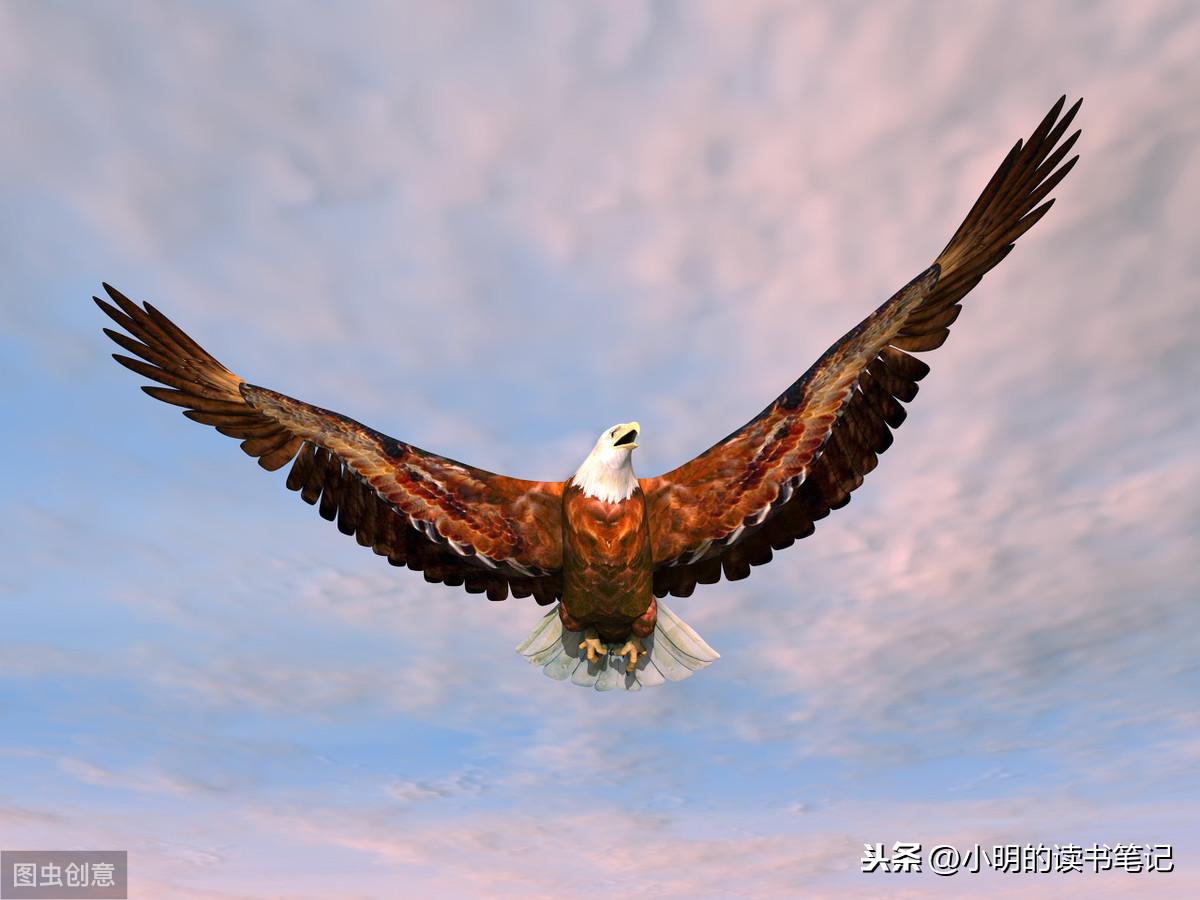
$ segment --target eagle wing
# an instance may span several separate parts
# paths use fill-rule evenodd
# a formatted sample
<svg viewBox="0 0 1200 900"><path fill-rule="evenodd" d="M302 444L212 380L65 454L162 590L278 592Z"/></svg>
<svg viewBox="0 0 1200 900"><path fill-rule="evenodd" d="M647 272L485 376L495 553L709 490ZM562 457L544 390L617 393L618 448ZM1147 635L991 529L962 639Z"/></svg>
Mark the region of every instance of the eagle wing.
<svg viewBox="0 0 1200 900"><path fill-rule="evenodd" d="M1061 116L1065 97L1054 106L1025 143L1018 140L935 262L830 348L803 376L751 421L693 460L657 478L641 479L651 521L656 595L690 596L696 584L747 578L751 567L769 562L773 553L814 532L814 522L845 503L893 440L891 430L899 426L929 366L909 354L939 348L961 309L960 300L1012 249L1014 242L1046 213L1054 201L1045 198L1075 164L1077 156L1062 162L1081 132L1061 141L1082 100Z"/></svg>
<svg viewBox="0 0 1200 900"><path fill-rule="evenodd" d="M286 484L325 518L394 565L423 571L426 580L458 586L496 600L533 595L539 604L553 603L561 593L561 482L532 482L490 473L423 450L387 436L342 415L248 383L233 374L149 303L139 306L106 284L112 304L94 297L99 307L128 334L105 328L107 336L136 357L112 354L121 365L164 386L142 387L150 396L183 408L183 415L241 441L241 448L270 472L292 463Z"/></svg>

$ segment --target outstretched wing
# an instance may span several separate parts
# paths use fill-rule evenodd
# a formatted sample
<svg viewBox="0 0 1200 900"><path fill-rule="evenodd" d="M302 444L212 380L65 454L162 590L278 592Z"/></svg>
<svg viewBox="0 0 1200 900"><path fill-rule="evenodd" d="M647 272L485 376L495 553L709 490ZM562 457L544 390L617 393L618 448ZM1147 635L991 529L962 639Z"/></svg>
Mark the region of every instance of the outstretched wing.
<svg viewBox="0 0 1200 900"><path fill-rule="evenodd" d="M1011 250L1015 241L1044 215L1054 201L1044 199L1075 164L1077 156L1060 165L1080 134L1079 130L1060 143L1082 100L1060 118L1066 97L1055 105L1026 142L1014 145L936 262L831 347L816 364L753 420L696 458L663 476L642 480L652 524L656 595L689 596L696 584L748 577L751 566L769 562L773 553L814 532L814 522L845 503L893 440L891 433L907 416L902 403L911 401L929 367L908 353L934 349L944 343L965 294Z"/></svg>
<svg viewBox="0 0 1200 900"><path fill-rule="evenodd" d="M286 484L340 529L394 564L422 571L427 581L464 586L469 593L486 593L491 600L534 595L540 605L553 602L561 592L561 483L524 481L487 472L395 440L346 417L248 383L234 375L148 302L140 307L106 284L113 305L94 297L101 309L129 334L105 328L108 337L138 358L112 354L121 365L164 386L143 387L150 396L183 408L183 415L242 441L241 448L271 472L293 461Z"/></svg>

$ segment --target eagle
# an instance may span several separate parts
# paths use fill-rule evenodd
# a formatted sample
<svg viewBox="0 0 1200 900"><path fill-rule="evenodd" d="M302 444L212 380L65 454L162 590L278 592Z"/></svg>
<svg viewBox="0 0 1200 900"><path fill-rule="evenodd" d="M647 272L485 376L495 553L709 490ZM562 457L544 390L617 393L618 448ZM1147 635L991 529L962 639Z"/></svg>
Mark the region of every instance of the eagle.
<svg viewBox="0 0 1200 900"><path fill-rule="evenodd" d="M1052 207L1048 196L1079 159L1065 159L1081 133L1065 135L1083 100L1063 113L1064 95L1024 141L1017 140L935 261L836 342L800 377L751 420L685 464L657 477L638 478L631 463L643 429L636 420L606 428L574 474L564 481L531 481L499 475L420 449L342 415L242 380L147 301L140 306L106 283L98 306L123 330L103 329L128 355L112 354L119 364L156 383L141 390L230 437L268 472L291 464L285 484L340 530L392 564L422 572L426 581L464 588L494 601L530 597L550 610L517 650L550 677L601 690L635 689L687 678L719 655L661 599L690 596L697 585L743 579L779 551L814 532L815 522L846 504L891 442L929 367L913 356L943 344L967 294Z"/></svg>

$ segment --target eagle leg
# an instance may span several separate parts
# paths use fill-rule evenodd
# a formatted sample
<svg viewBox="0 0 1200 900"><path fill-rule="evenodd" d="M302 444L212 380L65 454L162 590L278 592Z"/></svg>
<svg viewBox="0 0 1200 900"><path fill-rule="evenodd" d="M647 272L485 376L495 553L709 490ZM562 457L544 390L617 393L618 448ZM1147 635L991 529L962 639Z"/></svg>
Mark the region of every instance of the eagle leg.
<svg viewBox="0 0 1200 900"><path fill-rule="evenodd" d="M633 672L636 666L639 654L644 654L648 653L640 639L631 637L615 654L619 656L629 656L626 666L626 673Z"/></svg>
<svg viewBox="0 0 1200 900"><path fill-rule="evenodd" d="M597 631L593 628L588 628L584 635L584 639L579 645L578 650L586 650L588 663L599 663L608 654L608 648L605 644L601 643Z"/></svg>

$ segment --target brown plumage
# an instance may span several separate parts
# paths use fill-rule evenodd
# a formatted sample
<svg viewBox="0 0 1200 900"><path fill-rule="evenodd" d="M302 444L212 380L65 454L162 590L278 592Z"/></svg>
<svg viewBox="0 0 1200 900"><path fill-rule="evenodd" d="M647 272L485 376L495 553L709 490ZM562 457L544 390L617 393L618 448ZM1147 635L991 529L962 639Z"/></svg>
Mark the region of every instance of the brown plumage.
<svg viewBox="0 0 1200 900"><path fill-rule="evenodd" d="M1026 142L1017 141L935 263L839 340L799 379L749 423L683 466L642 483L654 524L655 596L689 596L697 584L748 577L751 567L771 561L773 553L814 532L814 522L846 503L892 442L892 432L908 415L902 403L912 401L929 366L909 354L934 349L942 345L967 293L1011 251L1015 242L1051 208L1048 194L1074 166L1077 156L1060 165L1080 135L1079 130L1059 144L1083 100L1078 101L1059 119L1066 97L1054 105Z"/></svg>
<svg viewBox="0 0 1200 900"><path fill-rule="evenodd" d="M563 582L563 622L568 631L581 631L593 626L602 640L621 643L631 634L637 638L649 637L655 621L644 618L652 599L653 565L648 517L641 490L635 488L633 495L625 501L611 502L586 495L579 485L572 483L566 487L563 498L564 524L570 523L575 527L564 527Z"/></svg>
<svg viewBox="0 0 1200 900"><path fill-rule="evenodd" d="M533 595L541 605L553 603L560 591L561 530L559 524L562 483L522 481L464 465L391 438L346 417L241 381L148 302L141 308L111 286L104 286L113 304L93 299L129 336L108 328L105 333L136 358L114 353L117 362L165 387L143 387L149 395L182 408L185 416L241 441L241 448L269 472L294 462L285 484L345 533L394 564L422 571L428 581L464 586L469 593L486 593L492 600Z"/></svg>
<svg viewBox="0 0 1200 900"><path fill-rule="evenodd" d="M637 480L628 461L640 428L635 422L608 430L571 481L533 482L496 475L414 447L340 415L241 380L148 303L139 306L106 284L110 302L95 301L124 331L104 330L129 355L113 354L119 363L160 385L142 388L153 397L183 408L183 415L241 441L241 448L269 471L293 463L285 484L340 529L393 564L424 572L425 578L498 599L533 596L540 605L560 601L559 617L566 632L588 632L591 640L657 639L656 616L670 616L676 655L696 668L711 649L653 598L690 595L697 584L740 579L791 543L812 533L817 520L845 504L889 444L929 367L909 354L941 346L965 295L1051 207L1047 196L1078 160L1063 161L1080 132L1062 140L1081 103L1062 114L1063 97L1024 143L1018 140L935 262L830 348L812 367L754 419L691 461L661 476ZM656 662L645 656L637 671Z"/></svg>

